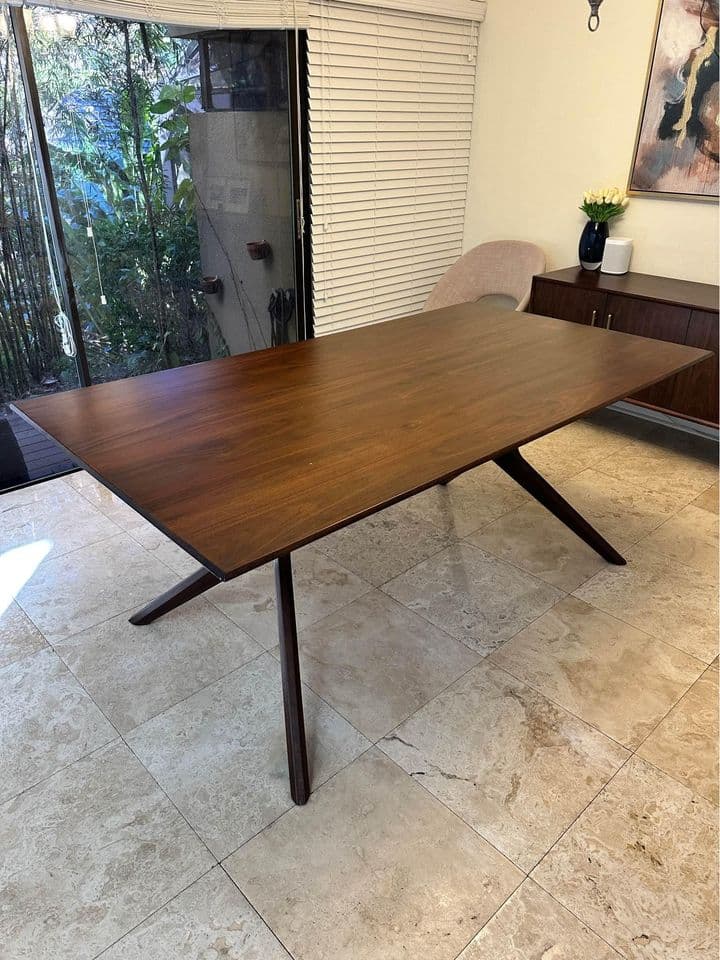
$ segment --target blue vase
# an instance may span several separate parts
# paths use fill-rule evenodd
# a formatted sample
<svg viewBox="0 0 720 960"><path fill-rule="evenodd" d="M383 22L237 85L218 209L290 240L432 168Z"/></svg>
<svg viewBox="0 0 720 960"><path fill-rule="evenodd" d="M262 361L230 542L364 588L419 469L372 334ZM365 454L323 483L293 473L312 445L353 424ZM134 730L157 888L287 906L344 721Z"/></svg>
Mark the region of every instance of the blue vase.
<svg viewBox="0 0 720 960"><path fill-rule="evenodd" d="M594 271L600 268L609 231L608 223L588 221L585 225L580 238L579 249L579 258L582 269Z"/></svg>

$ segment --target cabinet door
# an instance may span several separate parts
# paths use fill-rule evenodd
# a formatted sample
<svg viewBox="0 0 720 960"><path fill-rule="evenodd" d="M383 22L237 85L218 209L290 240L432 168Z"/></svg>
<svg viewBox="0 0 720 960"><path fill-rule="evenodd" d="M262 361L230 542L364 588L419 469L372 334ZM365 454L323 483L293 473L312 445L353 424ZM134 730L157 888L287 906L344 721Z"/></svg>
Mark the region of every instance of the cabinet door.
<svg viewBox="0 0 720 960"><path fill-rule="evenodd" d="M606 298L606 294L602 292L585 290L566 284L555 283L536 278L534 285L530 310L535 313L578 323L591 325L595 324L599 325L603 317Z"/></svg>
<svg viewBox="0 0 720 960"><path fill-rule="evenodd" d="M672 378L673 382L672 403L673 409L687 416L714 424L719 422L719 404L718 400L719 386L718 361L719 343L719 319L717 313L694 311L691 316L685 343L688 345L714 351L714 357L706 360Z"/></svg>
<svg viewBox="0 0 720 960"><path fill-rule="evenodd" d="M690 320L690 309L614 295L610 295L607 300L606 311L603 325L610 329L616 330L639 336L671 342L685 343ZM674 376L634 395L630 398L670 411L673 411L673 395L676 377Z"/></svg>

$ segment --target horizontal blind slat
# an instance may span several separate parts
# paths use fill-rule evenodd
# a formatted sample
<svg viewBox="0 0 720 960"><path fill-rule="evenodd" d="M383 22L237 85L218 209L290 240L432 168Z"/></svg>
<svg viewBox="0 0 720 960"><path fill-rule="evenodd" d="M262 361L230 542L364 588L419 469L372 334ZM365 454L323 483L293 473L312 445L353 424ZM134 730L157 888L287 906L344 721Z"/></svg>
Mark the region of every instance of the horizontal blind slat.
<svg viewBox="0 0 720 960"><path fill-rule="evenodd" d="M475 76L475 26L469 20L436 15L434 2L423 0L410 12L339 0L310 2L309 55L309 116L311 215L313 242L313 296L316 334L351 328L421 310L431 288L461 253L469 168ZM478 0L456 0L467 5Z"/></svg>

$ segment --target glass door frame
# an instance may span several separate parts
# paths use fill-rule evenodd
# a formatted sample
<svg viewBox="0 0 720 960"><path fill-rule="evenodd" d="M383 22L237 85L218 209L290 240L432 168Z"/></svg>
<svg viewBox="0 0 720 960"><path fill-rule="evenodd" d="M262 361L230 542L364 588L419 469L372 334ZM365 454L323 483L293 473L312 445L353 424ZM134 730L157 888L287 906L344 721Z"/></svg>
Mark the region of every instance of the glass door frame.
<svg viewBox="0 0 720 960"><path fill-rule="evenodd" d="M312 252L310 175L308 57L306 30L287 31L287 52L290 124L291 130L291 162L292 196L295 230L295 260L297 328L298 340L314 338L312 295Z"/></svg>
<svg viewBox="0 0 720 960"><path fill-rule="evenodd" d="M48 222L53 251L58 267L59 285L68 319L69 319L76 351L76 364L80 387L89 386L92 382L86 353L72 275L68 259L64 233L43 119L23 7L10 6L9 11L32 135L36 162L44 201L47 207Z"/></svg>

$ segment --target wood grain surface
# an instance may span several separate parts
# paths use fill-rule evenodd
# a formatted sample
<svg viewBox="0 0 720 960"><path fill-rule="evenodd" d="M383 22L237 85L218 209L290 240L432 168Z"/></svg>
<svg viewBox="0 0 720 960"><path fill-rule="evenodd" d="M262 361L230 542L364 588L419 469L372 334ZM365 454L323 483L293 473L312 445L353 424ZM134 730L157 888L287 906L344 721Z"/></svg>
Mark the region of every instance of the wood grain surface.
<svg viewBox="0 0 720 960"><path fill-rule="evenodd" d="M222 579L228 579L429 486L453 476L706 358L707 351L552 319L464 304L313 340L16 403L17 409L63 446L94 475Z"/></svg>

